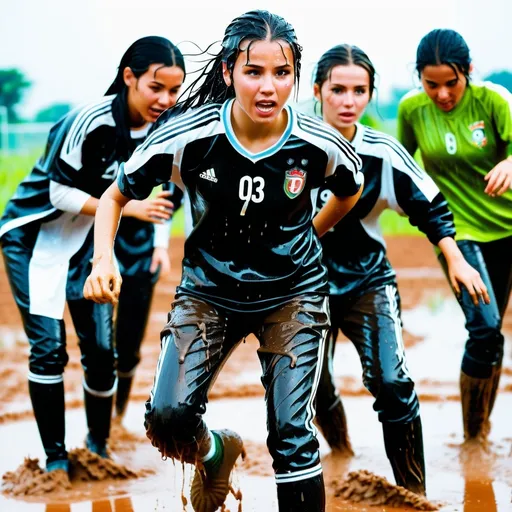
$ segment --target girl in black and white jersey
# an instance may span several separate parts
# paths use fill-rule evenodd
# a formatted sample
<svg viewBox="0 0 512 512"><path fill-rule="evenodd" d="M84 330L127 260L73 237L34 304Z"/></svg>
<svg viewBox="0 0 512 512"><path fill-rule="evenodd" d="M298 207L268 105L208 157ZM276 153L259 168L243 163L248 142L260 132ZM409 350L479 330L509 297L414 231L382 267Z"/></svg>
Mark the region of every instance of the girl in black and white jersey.
<svg viewBox="0 0 512 512"><path fill-rule="evenodd" d="M366 188L356 207L322 239L324 262L328 268L332 327L322 377L317 396L317 421L332 449L351 453L342 403L333 384L332 361L337 334L340 329L354 344L361 358L364 384L375 398L374 408L382 424L386 451L397 483L417 493L425 494L425 474L422 433L419 406L412 379L407 369L403 343L400 304L395 273L386 256L386 247L378 223L381 213L388 208L408 216L411 224L417 226L444 254L448 263L451 283L455 290L460 290L460 284L467 288L475 302L482 296L488 301L486 288L478 272L468 265L455 244L453 218L445 200L432 180L413 160L398 141L392 137L358 123L372 97L375 86L375 69L368 56L357 46L339 45L330 49L319 60L314 81L314 93L321 106L323 119L351 142L362 161ZM319 191L317 207L321 208L332 194L326 186Z"/></svg>
<svg viewBox="0 0 512 512"><path fill-rule="evenodd" d="M173 105L184 78L183 58L175 46L166 39L158 37L145 37L133 43L122 58L117 77L104 98L84 108L73 111L57 123L50 132L45 153L8 203L0 224L0 237L4 260L13 294L19 309L30 345L28 382L33 409L47 459L47 471L68 469L68 460L64 440L64 395L63 372L68 360L63 315L66 300L78 336L82 355L84 399L88 426L87 447L101 456L107 456L106 443L109 434L113 395L116 389L115 355L112 332L112 307L94 304L83 299L83 284L89 271L92 252L92 226L99 198L115 178L120 162L128 159L149 126L166 109ZM135 232L130 232L120 241L124 249L131 247L148 261L145 266L166 263L153 250L147 226L151 223L161 223L168 219L172 203L162 195L153 200L134 201L123 214L142 223L130 225L130 230L136 228L143 234L138 239ZM126 251L118 251L123 272L127 269ZM126 339L117 339L121 353Z"/></svg>
<svg viewBox="0 0 512 512"><path fill-rule="evenodd" d="M131 199L144 199L156 185L170 181L184 184L191 207L193 230L186 239L181 282L162 334L162 349L146 414L147 436L163 455L197 465L191 491L192 506L198 512L213 512L221 506L228 494L230 473L242 449L242 440L230 430L210 431L202 419L206 408L208 391L229 354L245 336L252 332L259 338L268 417L268 446L273 458L280 512L317 512L325 510L324 486L314 425L314 397L320 373L324 342L328 332L327 278L318 238L352 208L363 189L360 162L350 145L324 123L293 111L286 103L299 78L301 50L292 26L280 17L265 11L251 11L233 20L226 30L219 54L208 62L184 103L185 114L168 120L153 133L121 169L118 180L102 195L95 225L95 252L92 272L85 285L84 295L99 303L118 301L120 277L114 264L112 248L119 216ZM310 191L328 181L335 195L312 223L313 206Z"/></svg>

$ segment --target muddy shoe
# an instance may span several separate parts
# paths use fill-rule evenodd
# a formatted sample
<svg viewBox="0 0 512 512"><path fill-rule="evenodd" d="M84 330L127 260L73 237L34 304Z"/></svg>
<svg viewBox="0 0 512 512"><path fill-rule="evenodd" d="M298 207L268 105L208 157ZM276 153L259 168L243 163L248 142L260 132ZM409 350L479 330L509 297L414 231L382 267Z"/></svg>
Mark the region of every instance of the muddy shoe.
<svg viewBox="0 0 512 512"><path fill-rule="evenodd" d="M243 443L241 438L235 432L228 430L213 431L222 444L223 450L223 457L216 469L209 471L203 468L202 469L196 468L191 488L191 500L192 506L195 512L214 512L218 510L225 501L230 489L230 475L237 459L243 453Z"/></svg>
<svg viewBox="0 0 512 512"><path fill-rule="evenodd" d="M95 439L89 433L85 440L85 445L88 450L93 453L103 458L110 458L107 449L107 445L106 440L99 441Z"/></svg>
<svg viewBox="0 0 512 512"><path fill-rule="evenodd" d="M69 473L69 460L67 459L58 459L60 460L56 460L49 462L47 462L46 467L46 471L49 472L60 470L67 472L65 473Z"/></svg>

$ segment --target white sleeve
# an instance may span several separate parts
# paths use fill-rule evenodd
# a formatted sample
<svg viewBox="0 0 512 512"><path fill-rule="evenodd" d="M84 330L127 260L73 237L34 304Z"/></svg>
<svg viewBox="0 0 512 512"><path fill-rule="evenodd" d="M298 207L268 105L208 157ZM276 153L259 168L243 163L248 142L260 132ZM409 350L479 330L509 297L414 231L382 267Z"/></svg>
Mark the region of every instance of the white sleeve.
<svg viewBox="0 0 512 512"><path fill-rule="evenodd" d="M52 205L59 210L76 214L79 214L87 201L91 196L85 192L75 188L67 186L51 180L49 192Z"/></svg>
<svg viewBox="0 0 512 512"><path fill-rule="evenodd" d="M154 240L153 245L156 249L156 247L163 248L167 249L169 245L169 241L171 228L172 224L172 217L162 224L155 224L154 227L155 232L154 233Z"/></svg>

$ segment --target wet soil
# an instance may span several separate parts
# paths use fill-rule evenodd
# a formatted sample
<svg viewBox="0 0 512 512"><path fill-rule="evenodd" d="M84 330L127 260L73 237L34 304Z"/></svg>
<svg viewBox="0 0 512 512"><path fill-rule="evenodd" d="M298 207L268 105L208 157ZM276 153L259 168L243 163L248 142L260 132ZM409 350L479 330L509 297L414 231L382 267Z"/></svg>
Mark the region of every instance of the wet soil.
<svg viewBox="0 0 512 512"><path fill-rule="evenodd" d="M427 486L429 502L441 511L488 512L512 510L512 434L510 430L510 412L512 408L512 365L510 341L512 334L512 307L508 309L503 326L507 337L506 354L498 398L493 412L490 444L486 452L461 447L463 438L458 377L465 336L464 321L428 242L422 238L388 238L389 256L397 271L403 309L404 335L409 370L415 380L421 404L427 467ZM144 402L148 396L159 351L159 332L166 323L168 310L179 279L183 240L176 239L171 242L172 274L158 283L142 355L124 425L115 425L111 438L112 468L83 473L82 477L72 478L70 486L56 485L52 492L14 493L4 479L4 491L0 498L0 511L92 512L190 511L190 486L193 474L192 467L162 460L146 438L143 426ZM347 459L334 456L322 438L320 444L328 500L327 511L410 511L414 500L396 487L384 450L380 425L372 408L373 399L361 383L361 367L356 351L348 340L340 336L334 362L337 385L343 397L355 456ZM242 436L247 454L245 460L238 463L233 482L234 494L241 490L243 511L276 512L277 504L272 465L266 446L265 411L256 340L250 336L233 353L210 394L210 403L205 419L211 428L231 428ZM26 380L28 347L3 269L0 264L0 434L2 441L0 474L17 474L26 463L36 474L38 465L32 459L45 460L31 411ZM71 321L66 315L69 361L65 375L67 422L67 447L82 455L86 467L91 461L84 457L85 420L82 398L80 357ZM232 494L227 500L225 510L238 511L239 503ZM366 498L354 502L354 496Z"/></svg>

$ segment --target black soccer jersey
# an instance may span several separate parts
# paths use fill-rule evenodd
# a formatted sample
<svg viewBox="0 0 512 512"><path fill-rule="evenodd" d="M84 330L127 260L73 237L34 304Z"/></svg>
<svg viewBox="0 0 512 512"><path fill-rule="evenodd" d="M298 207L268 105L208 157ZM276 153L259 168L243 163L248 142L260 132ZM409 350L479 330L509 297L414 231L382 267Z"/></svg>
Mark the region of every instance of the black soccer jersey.
<svg viewBox="0 0 512 512"><path fill-rule="evenodd" d="M321 247L312 225L313 208L311 191L327 182L337 196L352 196L359 190L361 181L360 161L350 144L324 123L287 108L288 124L280 140L271 147L259 153L250 153L238 142L231 125L232 99L222 105L212 104L196 109L170 120L156 130L136 151L128 162L121 166L118 182L121 191L125 196L138 199L146 197L157 184L181 178L186 188L191 206L194 228L186 241L181 284L178 291L198 296L216 304L235 311L258 311L273 307L303 293L326 292L326 271L321 262Z"/></svg>
<svg viewBox="0 0 512 512"><path fill-rule="evenodd" d="M357 132L352 143L362 160L365 186L362 196L351 212L322 238L324 261L328 269L330 294L337 295L353 293L358 295L395 281L395 274L386 256L386 246L379 224L379 217L386 208L408 216L411 224L418 227L434 245L445 236L454 236L455 232L452 215L445 200L432 180L415 162L399 142L390 136L357 123ZM321 208L331 195L331 191L324 186L317 196L317 211Z"/></svg>

